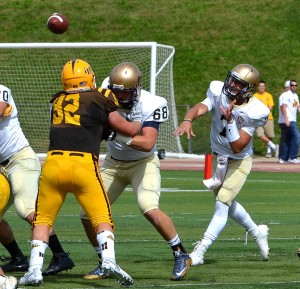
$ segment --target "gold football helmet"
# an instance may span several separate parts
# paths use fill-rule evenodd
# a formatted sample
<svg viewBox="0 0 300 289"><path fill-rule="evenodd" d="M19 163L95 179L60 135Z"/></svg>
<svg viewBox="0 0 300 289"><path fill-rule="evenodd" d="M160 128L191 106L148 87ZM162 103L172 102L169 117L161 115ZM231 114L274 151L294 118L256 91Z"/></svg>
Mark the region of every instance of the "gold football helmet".
<svg viewBox="0 0 300 289"><path fill-rule="evenodd" d="M86 62L80 59L72 59L64 65L61 75L61 80L63 87L64 91L77 91L85 89L92 89L96 87L95 82L95 76L93 71L90 65Z"/></svg>
<svg viewBox="0 0 300 289"><path fill-rule="evenodd" d="M142 85L141 83L142 79L142 74L138 67L134 64L130 62L124 62L115 66L111 71L109 77L109 83L108 88L113 91L117 98L121 108L130 109L134 103L139 101Z"/></svg>
<svg viewBox="0 0 300 289"><path fill-rule="evenodd" d="M252 97L254 89L259 82L260 78L258 70L254 67L248 64L240 64L235 66L232 70L228 72L223 88L223 93L232 99L241 98L245 99Z"/></svg>

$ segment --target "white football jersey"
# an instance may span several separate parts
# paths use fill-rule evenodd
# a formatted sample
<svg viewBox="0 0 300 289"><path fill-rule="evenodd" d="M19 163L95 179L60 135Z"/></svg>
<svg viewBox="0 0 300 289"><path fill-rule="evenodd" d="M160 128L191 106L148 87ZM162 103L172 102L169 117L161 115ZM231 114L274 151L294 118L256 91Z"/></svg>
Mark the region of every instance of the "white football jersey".
<svg viewBox="0 0 300 289"><path fill-rule="evenodd" d="M141 103L143 116L143 122L153 121L160 123L167 121L169 116L169 112L167 102L165 98L159 96L153 95L147 91L142 90L139 102ZM156 150L156 146L149 152L140 151L133 148L123 143L115 141L109 141L107 145L108 151L112 156L113 158L126 161L137 160L153 155ZM123 116L124 112L128 112L129 111L120 109L118 110Z"/></svg>
<svg viewBox="0 0 300 289"><path fill-rule="evenodd" d="M223 117L220 107L227 108L231 102L231 101L226 95L222 93L222 90L224 83L220 81L212 81L207 92L207 98L202 103L206 105L209 111L212 111L212 121L210 138L212 151L220 155L235 159L243 159L252 155L253 153L253 139L249 143L240 153L234 154L226 137L226 121ZM249 101L249 102L242 105L236 105L233 109L232 114L234 119L235 119L238 130L242 129L252 137L257 127L264 126L267 121L270 111L267 106L253 96Z"/></svg>
<svg viewBox="0 0 300 289"><path fill-rule="evenodd" d="M23 148L29 145L28 141L24 135L19 122L18 117L18 113L17 108L14 101L12 97L11 90L3 85L0 85L0 102L5 102L12 106L12 112L10 116L3 118L0 122L0 163L4 162L17 152Z"/></svg>

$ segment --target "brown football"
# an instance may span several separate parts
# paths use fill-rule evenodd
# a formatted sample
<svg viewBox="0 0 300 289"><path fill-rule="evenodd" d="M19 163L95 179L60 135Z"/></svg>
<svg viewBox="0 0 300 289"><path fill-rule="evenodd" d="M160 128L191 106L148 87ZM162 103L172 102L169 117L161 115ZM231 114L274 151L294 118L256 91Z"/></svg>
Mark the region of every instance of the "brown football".
<svg viewBox="0 0 300 289"><path fill-rule="evenodd" d="M69 22L66 16L62 14L58 13L54 13L48 18L47 25L48 29L52 32L56 34L61 34L65 32L68 28L69 26Z"/></svg>

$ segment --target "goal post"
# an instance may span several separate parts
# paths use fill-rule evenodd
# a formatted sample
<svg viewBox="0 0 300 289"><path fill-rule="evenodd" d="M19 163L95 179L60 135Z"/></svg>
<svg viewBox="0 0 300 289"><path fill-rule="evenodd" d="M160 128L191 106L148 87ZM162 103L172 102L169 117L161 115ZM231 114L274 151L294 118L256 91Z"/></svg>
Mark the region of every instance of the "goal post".
<svg viewBox="0 0 300 289"><path fill-rule="evenodd" d="M173 132L178 123L174 93L173 76L173 60L175 51L174 47L153 42L82 42L78 43L0 43L0 61L1 83L11 89L19 112L19 119L24 132L34 150L38 153L47 153L49 142L48 138L49 130L49 102L53 94L62 89L60 76L63 65L72 58L80 58L90 63L95 73L97 86L101 85L103 79L107 77L112 68L118 63L126 61L135 63L142 70L143 80L143 88L154 94L161 96L167 99L170 111L170 117L168 121L161 125L157 145L157 149L163 149L167 152L181 154L183 151L179 137L174 136ZM101 155L106 153L106 145L104 141L100 149Z"/></svg>

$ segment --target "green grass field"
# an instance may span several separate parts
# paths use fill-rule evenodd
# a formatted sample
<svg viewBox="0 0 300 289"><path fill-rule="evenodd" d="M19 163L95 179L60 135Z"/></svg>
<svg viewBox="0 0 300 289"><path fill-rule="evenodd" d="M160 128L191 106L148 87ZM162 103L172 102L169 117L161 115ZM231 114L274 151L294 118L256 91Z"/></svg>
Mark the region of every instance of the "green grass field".
<svg viewBox="0 0 300 289"><path fill-rule="evenodd" d="M300 288L300 260L295 253L300 245L299 234L299 190L300 184L299 175L294 173L272 173L252 172L243 190L238 198L258 224L267 224L270 229L269 245L272 251L269 262L262 262L255 242L248 236L248 244L244 245L245 230L230 220L216 242L206 254L204 266L191 267L189 272L185 279L179 282L170 281L173 264L172 252L166 243L154 229L140 214L136 206L132 192L128 189L112 207L116 226L116 254L118 263L134 278L135 282L133 288L201 288L231 289L270 288ZM162 171L162 184L161 207L174 221L183 243L189 252L194 248L193 243L201 238L213 214L214 204L212 193L206 190L202 183L203 172L195 171ZM83 274L95 267L97 263L97 259L93 249L88 242L78 217L79 209L74 197L70 194L56 221L55 228L65 250L69 251L76 265L74 269L52 277L45 277L42 288L51 289L119 288L118 284L112 279L89 281L82 279ZM13 207L6 215L6 219L11 223L20 246L26 254L30 254L30 226L16 217ZM52 255L48 249L44 265L47 266ZM8 255L2 246L1 255ZM21 277L22 273L15 273L16 277ZM26 231L23 226L28 226Z"/></svg>

